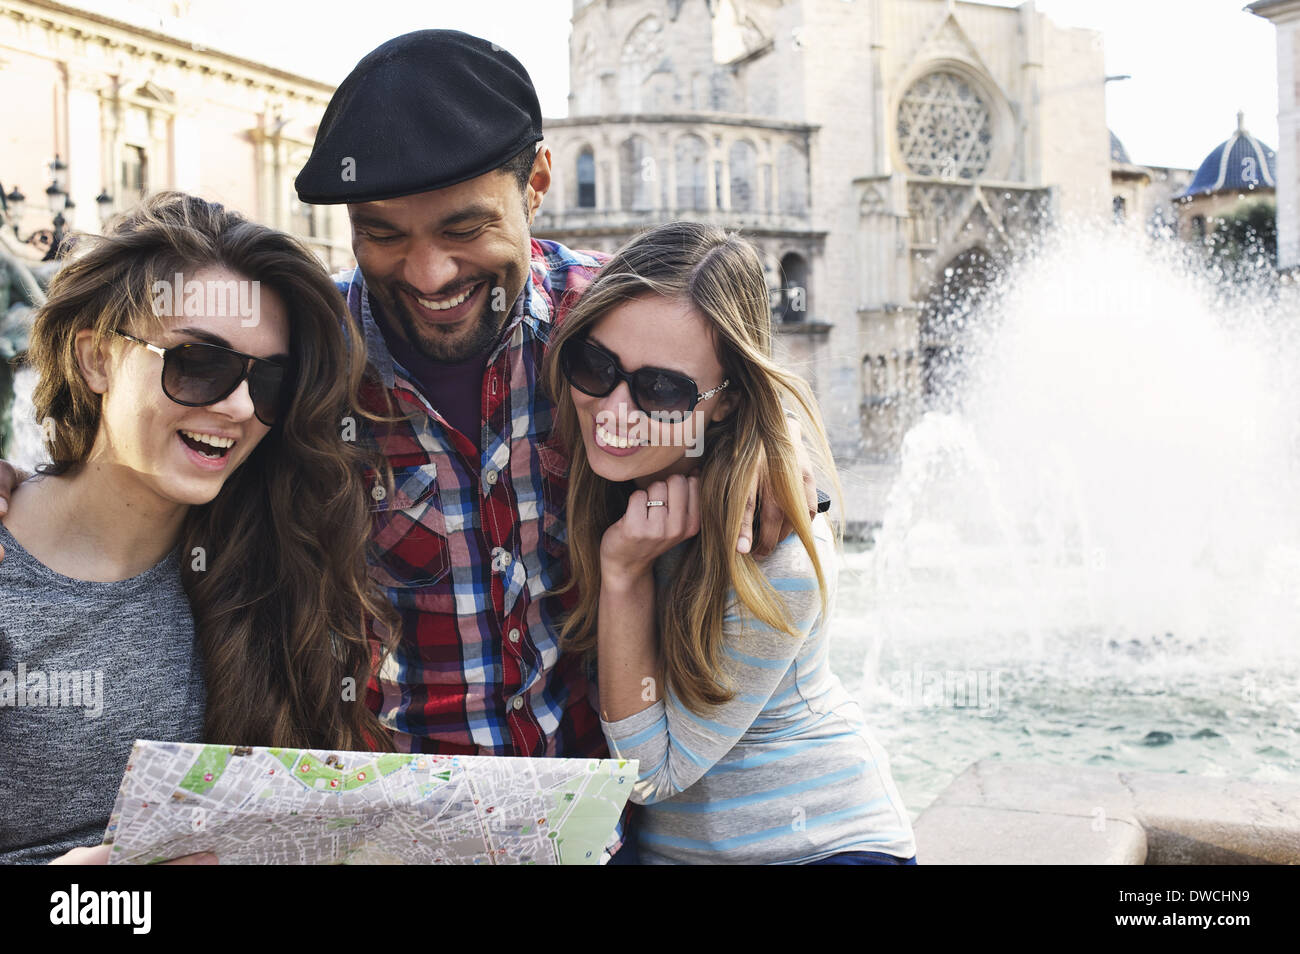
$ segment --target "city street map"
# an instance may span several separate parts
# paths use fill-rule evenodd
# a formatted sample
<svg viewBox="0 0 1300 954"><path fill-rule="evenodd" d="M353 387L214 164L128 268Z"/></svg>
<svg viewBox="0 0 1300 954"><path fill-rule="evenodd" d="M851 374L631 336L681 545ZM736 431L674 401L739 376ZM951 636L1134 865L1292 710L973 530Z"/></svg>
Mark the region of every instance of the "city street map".
<svg viewBox="0 0 1300 954"><path fill-rule="evenodd" d="M202 851L214 852L220 864L599 864L638 774L637 760L522 758L356 752L139 741L134 744L103 842L113 845L110 864L148 864Z"/></svg>

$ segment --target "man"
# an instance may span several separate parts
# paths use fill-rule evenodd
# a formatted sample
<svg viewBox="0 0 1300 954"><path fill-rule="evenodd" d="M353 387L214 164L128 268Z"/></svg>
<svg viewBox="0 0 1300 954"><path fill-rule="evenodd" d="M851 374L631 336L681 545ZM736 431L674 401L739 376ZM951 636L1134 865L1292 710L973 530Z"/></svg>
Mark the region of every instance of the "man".
<svg viewBox="0 0 1300 954"><path fill-rule="evenodd" d="M562 294L583 288L600 264L594 257L530 241L529 226L550 182L549 153L537 151L541 111L526 71L511 55L480 39L452 31L420 31L389 41L363 59L339 87L322 119L312 154L295 182L304 203L348 203L357 269L339 280L352 312L365 331L369 361L383 385L363 393L365 410L403 418L368 428L395 473L391 498L380 475L372 476L376 575L403 618L400 644L373 681L368 699L405 750L464 754L585 757L605 754L589 681L577 659L559 654L558 601L541 594L563 582L563 460L543 446L551 431L551 403L532 387Z"/></svg>
<svg viewBox="0 0 1300 954"><path fill-rule="evenodd" d="M392 39L361 60L333 95L321 122L311 156L295 182L301 201L316 204L347 203L358 269L337 278L353 316L365 331L368 357L378 381L363 394L364 410L390 418L365 427L393 471L391 482L371 474L373 571L401 616L401 640L371 683L366 701L391 728L400 750L514 756L598 757L606 754L592 683L578 658L559 652L560 599L544 594L564 581L565 455L550 443L553 405L536 385L544 349L556 323L591 279L605 257L530 238L529 228L551 182L551 152L543 147L539 101L525 69L510 54L481 39L451 30L425 30ZM759 554L769 551L791 528L778 510L763 511ZM7 465L0 469L0 513L14 476ZM750 531L737 544L748 551Z"/></svg>

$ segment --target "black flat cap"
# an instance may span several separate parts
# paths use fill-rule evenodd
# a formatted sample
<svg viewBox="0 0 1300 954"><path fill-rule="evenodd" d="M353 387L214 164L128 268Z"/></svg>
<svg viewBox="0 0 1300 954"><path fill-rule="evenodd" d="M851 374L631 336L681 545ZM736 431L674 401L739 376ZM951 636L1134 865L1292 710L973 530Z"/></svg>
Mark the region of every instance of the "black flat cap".
<svg viewBox="0 0 1300 954"><path fill-rule="evenodd" d="M323 116L310 157L294 182L300 200L313 205L376 201L438 189L472 179L497 168L542 136L541 112L536 92L524 67L508 52L481 38L453 30L421 30L389 40L362 59L335 92Z"/></svg>

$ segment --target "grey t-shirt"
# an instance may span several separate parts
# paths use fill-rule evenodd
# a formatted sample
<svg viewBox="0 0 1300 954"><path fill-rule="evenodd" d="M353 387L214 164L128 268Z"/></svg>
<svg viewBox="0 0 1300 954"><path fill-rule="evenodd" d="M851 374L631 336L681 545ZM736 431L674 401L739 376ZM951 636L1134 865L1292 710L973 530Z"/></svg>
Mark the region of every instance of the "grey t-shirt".
<svg viewBox="0 0 1300 954"><path fill-rule="evenodd" d="M45 863L74 847L100 844L133 741L140 738L170 741L199 741L203 726L204 684L190 607L181 583L177 551L140 576L117 582L87 582L64 577L34 559L1 524L0 543L6 552L0 564L0 863Z"/></svg>

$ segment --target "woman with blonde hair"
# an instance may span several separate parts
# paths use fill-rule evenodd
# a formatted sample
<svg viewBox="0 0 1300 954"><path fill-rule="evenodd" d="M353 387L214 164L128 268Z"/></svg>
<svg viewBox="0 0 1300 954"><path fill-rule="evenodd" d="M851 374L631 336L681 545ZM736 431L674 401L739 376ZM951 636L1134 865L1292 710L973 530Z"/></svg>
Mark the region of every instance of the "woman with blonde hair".
<svg viewBox="0 0 1300 954"><path fill-rule="evenodd" d="M386 746L386 734L362 699L372 660L363 622L367 615L386 620L391 609L368 578L365 556L369 513L361 473L364 454L341 434L365 370L364 347L329 277L313 254L294 239L194 196L161 192L118 220L103 237L81 237L72 259L56 274L34 324L30 360L40 376L34 399L51 461L13 492L0 532L0 862L103 861L107 849L77 847L100 841L134 739L357 749Z"/></svg>
<svg viewBox="0 0 1300 954"><path fill-rule="evenodd" d="M570 649L596 654L602 723L612 753L640 761L633 801L642 805L638 845L643 860L658 863L915 863L911 825L891 778L886 754L865 727L861 711L828 668L828 642L836 566L835 537L825 515L809 517L783 402L797 409L823 478L838 488L824 430L810 389L771 360L770 305L760 260L750 243L711 226L679 221L641 233L614 255L565 319L548 353L545 378L557 404L557 427L572 456L568 495L568 541L577 605L563 628ZM768 557L756 559L731 547L744 517L746 490L767 461L766 489L795 527Z"/></svg>

